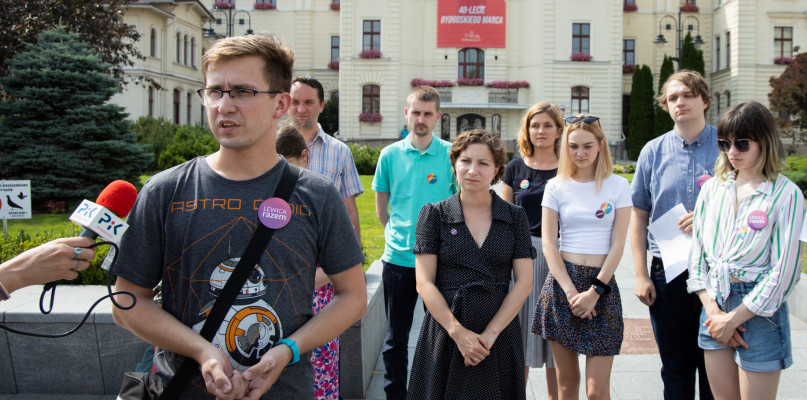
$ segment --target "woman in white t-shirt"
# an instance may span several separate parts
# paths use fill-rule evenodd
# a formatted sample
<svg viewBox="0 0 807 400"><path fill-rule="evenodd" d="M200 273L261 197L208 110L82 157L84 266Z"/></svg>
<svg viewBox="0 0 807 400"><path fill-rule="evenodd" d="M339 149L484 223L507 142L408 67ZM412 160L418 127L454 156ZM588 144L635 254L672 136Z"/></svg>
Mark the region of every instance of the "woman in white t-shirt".
<svg viewBox="0 0 807 400"><path fill-rule="evenodd" d="M589 398L608 398L610 390L610 376L614 355L618 354L622 343L623 325L620 295L613 276L623 252L632 204L628 180L612 174L612 164L604 133L597 117L580 115L566 118L567 126L562 138L558 175L547 183L542 203L542 246L550 271L540 296L533 321L533 332L549 340L555 362L561 399L577 398L580 378L577 354L586 354L586 390ZM556 244L560 225L560 247Z"/></svg>

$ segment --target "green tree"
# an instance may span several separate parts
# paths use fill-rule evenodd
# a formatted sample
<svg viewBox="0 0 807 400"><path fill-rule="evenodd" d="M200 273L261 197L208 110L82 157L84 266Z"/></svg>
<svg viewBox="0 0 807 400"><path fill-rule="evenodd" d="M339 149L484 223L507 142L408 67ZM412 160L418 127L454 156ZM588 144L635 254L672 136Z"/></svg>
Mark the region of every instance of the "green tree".
<svg viewBox="0 0 807 400"><path fill-rule="evenodd" d="M646 65L642 65L635 70L632 79L632 84L630 100L629 125L627 139L627 145L630 157L635 159L644 145L654 137L654 109L653 78L650 68Z"/></svg>
<svg viewBox="0 0 807 400"><path fill-rule="evenodd" d="M143 58L137 47L137 42L140 36L133 26L125 24L123 18L123 8L132 0L39 0L35 1L23 0L1 0L0 5L0 24L3 28L0 32L0 77L8 74L8 61L16 54L24 50L27 43L35 43L40 32L62 26L68 32L77 33L79 37L99 54L102 60L111 65L112 75L119 79L123 78L123 68L134 64L130 57Z"/></svg>
<svg viewBox="0 0 807 400"><path fill-rule="evenodd" d="M693 43L693 39L690 33L688 32L683 43L680 62L680 70L691 70L699 72L701 75L705 76L705 64L702 50L697 49Z"/></svg>
<svg viewBox="0 0 807 400"><path fill-rule="evenodd" d="M332 98L334 99L329 99L325 102L323 111L320 115L319 122L325 132L331 135L339 130L339 105L338 98Z"/></svg>
<svg viewBox="0 0 807 400"><path fill-rule="evenodd" d="M659 106L658 100L655 100L655 106L654 110L655 114L654 119L654 128L655 136L657 137L673 129L674 123L669 114L669 113ZM665 55L660 71L658 88L657 93L660 95L663 91L664 84L667 80L674 72L673 60Z"/></svg>
<svg viewBox="0 0 807 400"><path fill-rule="evenodd" d="M160 156L165 150L168 145L172 143L180 125L174 123L163 118L155 118L146 116L142 116L132 124L131 129L137 136L137 142L148 146L152 149L153 160L148 167L148 172L155 172L159 170L158 165L158 161Z"/></svg>
<svg viewBox="0 0 807 400"><path fill-rule="evenodd" d="M796 56L793 62L789 64L779 77L771 77L769 82L772 89L768 96L771 110L778 112L777 119L786 136L792 138L794 144L807 138L807 53L803 53Z"/></svg>
<svg viewBox="0 0 807 400"><path fill-rule="evenodd" d="M145 147L137 144L135 134L131 132L123 107L106 102L117 92L118 80L109 75L109 66L74 34L58 29L40 33L38 44L27 44L25 50L8 61L11 74L0 79L10 97L0 103L0 115L6 116L0 123L0 157L3 161L0 176L12 179L30 179L32 183L32 200L37 204L47 200L65 200L70 201L86 198L94 199L111 180L120 179L135 182L151 160L151 156Z"/></svg>
<svg viewBox="0 0 807 400"><path fill-rule="evenodd" d="M180 125L176 125L177 129L172 141L159 156L157 165L159 170L163 170L185 162L199 156L210 154L219 149L219 144L208 129L200 126Z"/></svg>

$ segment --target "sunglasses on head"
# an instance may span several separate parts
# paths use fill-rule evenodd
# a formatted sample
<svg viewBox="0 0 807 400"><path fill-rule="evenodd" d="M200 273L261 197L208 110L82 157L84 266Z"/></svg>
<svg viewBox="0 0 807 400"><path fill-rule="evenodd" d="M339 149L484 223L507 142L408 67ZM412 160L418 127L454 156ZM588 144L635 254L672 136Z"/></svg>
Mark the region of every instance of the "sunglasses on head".
<svg viewBox="0 0 807 400"><path fill-rule="evenodd" d="M568 117L564 118L565 122L571 124L576 123L580 121L587 124L591 124L598 121L600 119L599 117L591 116L574 116L572 117Z"/></svg>
<svg viewBox="0 0 807 400"><path fill-rule="evenodd" d="M750 146L750 139L736 139L732 142L722 139L718 139L717 143L719 150L723 152L727 152L731 149L732 145L740 152L745 152L749 150Z"/></svg>

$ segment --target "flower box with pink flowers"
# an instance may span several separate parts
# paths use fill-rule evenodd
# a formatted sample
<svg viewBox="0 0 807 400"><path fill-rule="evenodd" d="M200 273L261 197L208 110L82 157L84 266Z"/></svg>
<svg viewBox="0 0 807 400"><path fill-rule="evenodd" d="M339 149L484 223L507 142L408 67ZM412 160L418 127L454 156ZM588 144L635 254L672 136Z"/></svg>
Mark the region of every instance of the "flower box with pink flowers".
<svg viewBox="0 0 807 400"><path fill-rule="evenodd" d="M773 59L774 64L781 65L786 65L790 64L794 61L794 57L777 57Z"/></svg>
<svg viewBox="0 0 807 400"><path fill-rule="evenodd" d="M268 10L272 10L276 9L276 4L267 2L256 2L254 5L254 9Z"/></svg>
<svg viewBox="0 0 807 400"><path fill-rule="evenodd" d="M420 86L430 86L436 88L451 87L455 85L455 83L449 80L428 80L419 78L415 78L410 81L410 85L413 87Z"/></svg>
<svg viewBox="0 0 807 400"><path fill-rule="evenodd" d="M529 88L530 84L526 81L493 81L484 85L489 88L506 89L510 89Z"/></svg>
<svg viewBox="0 0 807 400"><path fill-rule="evenodd" d="M380 113L378 113L363 112L359 114L359 119L361 122L370 123L375 123L380 122L384 119Z"/></svg>
<svg viewBox="0 0 807 400"><path fill-rule="evenodd" d="M578 52L576 53L572 53L570 57L571 61L582 61L584 62L591 61L592 57L589 53Z"/></svg>
<svg viewBox="0 0 807 400"><path fill-rule="evenodd" d="M484 86L484 80L480 78L459 78L456 82L458 86Z"/></svg>
<svg viewBox="0 0 807 400"><path fill-rule="evenodd" d="M359 53L359 57L363 59L376 59L381 57L382 55L381 50L369 49L368 50L364 50Z"/></svg>

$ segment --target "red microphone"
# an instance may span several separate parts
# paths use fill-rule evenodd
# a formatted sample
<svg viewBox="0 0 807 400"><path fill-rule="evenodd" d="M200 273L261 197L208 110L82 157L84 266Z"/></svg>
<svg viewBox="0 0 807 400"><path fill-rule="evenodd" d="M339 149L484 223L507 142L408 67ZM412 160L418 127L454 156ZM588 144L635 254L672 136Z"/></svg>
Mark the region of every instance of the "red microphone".
<svg viewBox="0 0 807 400"><path fill-rule="evenodd" d="M125 218L131 210L135 202L137 195L137 190L131 183L121 180L115 180L108 185L99 195L96 200L97 204L107 208L121 218Z"/></svg>
<svg viewBox="0 0 807 400"><path fill-rule="evenodd" d="M99 195L96 204L88 200L83 201L70 217L71 221L75 222L85 228L79 236L95 239L99 236L106 240L118 242L128 226L122 219L128 215L137 197L137 190L131 183L121 180L117 180L110 183Z"/></svg>

